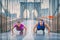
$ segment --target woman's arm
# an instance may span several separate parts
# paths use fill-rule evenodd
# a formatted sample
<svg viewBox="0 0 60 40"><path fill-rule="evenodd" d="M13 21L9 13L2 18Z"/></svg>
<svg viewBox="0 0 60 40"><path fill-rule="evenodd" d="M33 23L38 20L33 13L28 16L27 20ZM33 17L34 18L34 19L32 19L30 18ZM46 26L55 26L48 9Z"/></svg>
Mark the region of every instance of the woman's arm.
<svg viewBox="0 0 60 40"><path fill-rule="evenodd" d="M12 36L14 34L13 29L16 27L12 27L11 30L12 32Z"/></svg>
<svg viewBox="0 0 60 40"><path fill-rule="evenodd" d="M26 26L24 26L25 32L26 35L27 30Z"/></svg>

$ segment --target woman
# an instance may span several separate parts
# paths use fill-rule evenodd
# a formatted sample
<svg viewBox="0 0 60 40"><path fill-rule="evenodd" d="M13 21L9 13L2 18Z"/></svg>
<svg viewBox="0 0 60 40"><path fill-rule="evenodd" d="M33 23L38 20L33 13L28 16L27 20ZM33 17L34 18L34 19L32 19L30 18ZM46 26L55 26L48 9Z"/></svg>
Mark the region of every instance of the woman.
<svg viewBox="0 0 60 40"><path fill-rule="evenodd" d="M17 31L20 31L20 35L23 35L23 31L25 28L25 34L27 30L27 28L25 27L26 26L22 24L18 21L16 25L14 25L14 27L12 29L12 35L14 33L13 30L15 27Z"/></svg>

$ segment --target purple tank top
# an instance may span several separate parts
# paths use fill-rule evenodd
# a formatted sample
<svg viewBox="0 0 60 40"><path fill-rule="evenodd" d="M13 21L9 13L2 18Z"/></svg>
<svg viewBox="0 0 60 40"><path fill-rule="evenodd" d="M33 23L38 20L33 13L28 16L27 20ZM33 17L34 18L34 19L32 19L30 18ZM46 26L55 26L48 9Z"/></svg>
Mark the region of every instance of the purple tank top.
<svg viewBox="0 0 60 40"><path fill-rule="evenodd" d="M24 25L22 24L20 24L19 28L16 24L14 27L16 27L17 30L23 30L24 29Z"/></svg>

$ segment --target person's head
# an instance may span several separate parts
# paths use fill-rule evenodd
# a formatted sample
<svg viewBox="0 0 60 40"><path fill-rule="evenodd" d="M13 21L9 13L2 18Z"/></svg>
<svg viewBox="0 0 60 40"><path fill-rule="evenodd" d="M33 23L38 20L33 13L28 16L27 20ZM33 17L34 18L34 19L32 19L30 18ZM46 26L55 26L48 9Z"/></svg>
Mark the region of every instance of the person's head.
<svg viewBox="0 0 60 40"><path fill-rule="evenodd" d="M43 19L40 19L40 25L44 24L43 23Z"/></svg>
<svg viewBox="0 0 60 40"><path fill-rule="evenodd" d="M17 21L17 25L20 25L20 21Z"/></svg>

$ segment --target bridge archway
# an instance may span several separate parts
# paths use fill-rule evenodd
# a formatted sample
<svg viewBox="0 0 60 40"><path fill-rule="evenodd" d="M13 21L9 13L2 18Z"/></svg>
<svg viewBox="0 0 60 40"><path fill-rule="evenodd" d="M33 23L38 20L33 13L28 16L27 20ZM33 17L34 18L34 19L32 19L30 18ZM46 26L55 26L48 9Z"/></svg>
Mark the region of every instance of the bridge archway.
<svg viewBox="0 0 60 40"><path fill-rule="evenodd" d="M36 17L36 18L39 17L41 15L40 10L41 10L41 5L40 5L41 3L40 2L20 2L20 18L28 18L28 19L32 19L32 17L33 17L33 19ZM25 13L24 13L26 11L27 8L29 10L29 12L26 12L26 14L25 17L24 16ZM33 17L33 14L35 17ZM34 13L35 12L35 13ZM36 13L37 13L37 14ZM27 17L26 16L27 16Z"/></svg>

